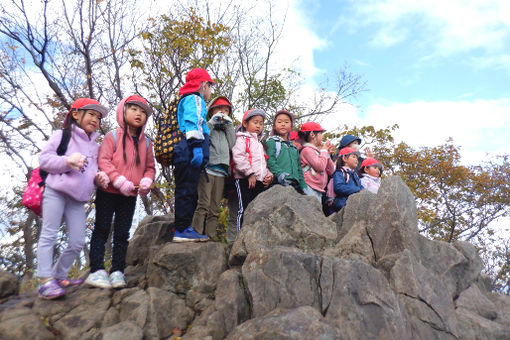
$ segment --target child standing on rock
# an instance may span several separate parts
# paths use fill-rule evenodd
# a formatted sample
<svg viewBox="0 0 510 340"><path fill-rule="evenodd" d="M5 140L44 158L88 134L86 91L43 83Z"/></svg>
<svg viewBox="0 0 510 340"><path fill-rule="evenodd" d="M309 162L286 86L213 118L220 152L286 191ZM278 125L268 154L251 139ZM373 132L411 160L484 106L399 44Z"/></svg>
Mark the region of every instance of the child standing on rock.
<svg viewBox="0 0 510 340"><path fill-rule="evenodd" d="M263 132L263 126L266 115L264 111L260 109L253 109L245 112L241 125L236 135L236 142L232 150L232 154L234 165L234 171L235 185L239 201L237 219L237 230L240 231L244 212L249 203L254 199L269 186L273 179L273 174L269 171L266 161L266 156L263 145L259 140Z"/></svg>
<svg viewBox="0 0 510 340"><path fill-rule="evenodd" d="M303 176L303 172L301 167L299 151L289 139L290 133L293 127L294 119L293 114L285 110L281 110L276 113L274 118L272 136L266 141L266 149L268 157L267 163L270 170L273 174L278 184L285 186L293 186L298 192L303 194L305 189L308 187Z"/></svg>
<svg viewBox="0 0 510 340"><path fill-rule="evenodd" d="M234 145L235 141L235 132L232 120L232 106L229 100L223 96L219 96L211 101L206 118L210 133L209 162L205 167L205 171L200 174L200 178L198 184L198 197L197 206L193 218L192 225L193 229L202 234L206 234L210 239L217 239L217 234L216 230L220 211L220 202L224 194L225 182L230 173L230 151Z"/></svg>
<svg viewBox="0 0 510 340"><path fill-rule="evenodd" d="M137 195L146 196L149 192L155 176L155 167L152 144L144 133L148 116L152 113L152 109L144 98L137 95L132 95L122 99L117 108L117 121L120 127L107 134L99 150L99 168L107 174L111 184L105 189L98 189L96 195L96 220L90 244L90 274L86 280L87 284L103 288L121 288L126 286L124 275L125 261L129 235L136 204ZM108 239L114 214L113 233L112 266L109 277L104 266L105 245Z"/></svg>
<svg viewBox="0 0 510 340"><path fill-rule="evenodd" d="M108 110L97 101L89 98L82 98L75 101L67 115L63 124L64 130L58 131L53 134L39 156L40 167L48 173L46 180L42 208L43 224L38 242L37 255L38 266L37 274L41 282L38 293L41 299L54 299L64 295L67 287L80 284L84 281L67 279L68 272L85 244L86 216L84 205L90 198L95 188L94 183L105 187L108 183L108 178L105 173L98 172L97 158L99 145L95 142L98 135L96 131L100 125L101 119L107 115ZM54 248L61 224L64 218L68 239L68 245L54 265L52 265ZM57 150L64 136L69 138L66 151L63 155L58 155Z"/></svg>
<svg viewBox="0 0 510 340"><path fill-rule="evenodd" d="M337 162L337 168L333 176L334 193L337 194L331 207L331 212L337 212L345 206L348 198L351 194L357 193L363 189L361 182L355 170L357 168L358 164L359 151L349 147L346 147L340 150L339 158Z"/></svg>

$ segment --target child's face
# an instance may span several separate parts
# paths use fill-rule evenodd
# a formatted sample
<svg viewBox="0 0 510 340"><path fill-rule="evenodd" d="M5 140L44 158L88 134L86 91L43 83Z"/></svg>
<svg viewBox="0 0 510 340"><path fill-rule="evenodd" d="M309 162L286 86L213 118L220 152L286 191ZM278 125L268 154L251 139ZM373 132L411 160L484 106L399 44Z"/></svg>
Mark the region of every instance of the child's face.
<svg viewBox="0 0 510 340"><path fill-rule="evenodd" d="M93 110L76 110L78 111L73 111L72 116L78 123L79 126L89 135L94 132L99 128L102 116L100 112Z"/></svg>
<svg viewBox="0 0 510 340"><path fill-rule="evenodd" d="M288 134L291 130L292 126L292 124L291 120L289 116L285 114L280 114L276 116L274 125L274 129L277 134L281 137L285 139L287 139Z"/></svg>
<svg viewBox="0 0 510 340"><path fill-rule="evenodd" d="M375 177L379 177L380 173L380 171L379 167L375 165L373 165L365 167L365 173L366 173L371 176Z"/></svg>
<svg viewBox="0 0 510 340"><path fill-rule="evenodd" d="M356 150L360 149L359 148L359 142L356 140L354 141L347 145L347 146L352 148Z"/></svg>
<svg viewBox="0 0 510 340"><path fill-rule="evenodd" d="M204 82L201 84L203 84L199 90L199 92L203 95L204 99L206 102L210 100L212 90L211 88L211 84L208 82Z"/></svg>
<svg viewBox="0 0 510 340"><path fill-rule="evenodd" d="M221 106L214 107L211 111L211 116L219 112L221 112L228 116L229 114L230 116L230 107L225 105L219 105Z"/></svg>
<svg viewBox="0 0 510 340"><path fill-rule="evenodd" d="M127 105L125 112L125 120L128 125L133 128L137 128L141 127L146 123L147 117L146 113L140 106L134 105L130 104L132 105Z"/></svg>
<svg viewBox="0 0 510 340"><path fill-rule="evenodd" d="M345 166L346 166L353 170L356 169L356 168L358 164L358 158L356 154L352 153L353 154L345 155L344 154L343 159Z"/></svg>
<svg viewBox="0 0 510 340"><path fill-rule="evenodd" d="M321 146L322 145L323 133L324 132L313 132L314 136L311 142L313 144L317 146Z"/></svg>
<svg viewBox="0 0 510 340"><path fill-rule="evenodd" d="M246 121L243 122L243 126L246 130L246 131L250 133L254 133L254 131L257 135L261 133L263 129L263 125L264 121L262 117L260 116L254 116L246 122Z"/></svg>

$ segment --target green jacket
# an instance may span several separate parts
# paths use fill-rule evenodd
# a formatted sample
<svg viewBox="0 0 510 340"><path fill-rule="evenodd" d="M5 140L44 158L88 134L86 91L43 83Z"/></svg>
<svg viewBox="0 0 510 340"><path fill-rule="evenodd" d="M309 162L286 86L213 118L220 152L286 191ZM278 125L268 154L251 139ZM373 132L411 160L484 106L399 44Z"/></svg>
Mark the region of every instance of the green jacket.
<svg viewBox="0 0 510 340"><path fill-rule="evenodd" d="M295 146L289 141L284 141L280 136L271 136L266 142L266 152L268 156L267 164L269 169L274 175L275 182L278 183L278 176L282 173L287 173L290 175L285 178L287 179L293 179L297 181L301 189L305 189L307 185L304 179L300 161L300 157L299 152ZM277 148L277 144L280 144L280 150L277 158L276 156Z"/></svg>

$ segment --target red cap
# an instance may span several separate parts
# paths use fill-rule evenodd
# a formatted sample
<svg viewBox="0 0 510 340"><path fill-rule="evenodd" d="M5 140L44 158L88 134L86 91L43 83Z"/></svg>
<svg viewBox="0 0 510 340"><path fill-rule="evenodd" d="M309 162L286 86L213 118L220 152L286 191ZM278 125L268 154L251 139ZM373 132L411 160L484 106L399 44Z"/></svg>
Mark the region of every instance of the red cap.
<svg viewBox="0 0 510 340"><path fill-rule="evenodd" d="M372 158L367 158L361 163L361 167L365 167L373 165L377 165L382 166L376 159Z"/></svg>
<svg viewBox="0 0 510 340"><path fill-rule="evenodd" d="M179 95L191 93L198 91L202 82L209 82L215 84L215 83L210 76L206 70L202 68L193 68L186 76L186 82L179 91Z"/></svg>
<svg viewBox="0 0 510 340"><path fill-rule="evenodd" d="M145 99L138 95L132 95L128 97L127 97L125 101L125 104L134 104L142 108L145 112L148 117L153 111L151 107Z"/></svg>
<svg viewBox="0 0 510 340"><path fill-rule="evenodd" d="M228 101L226 97L224 97L220 96L211 103L209 109L210 109L217 106L227 106L231 107L232 106L230 102Z"/></svg>
<svg viewBox="0 0 510 340"><path fill-rule="evenodd" d="M326 131L326 130L322 128L320 124L315 122L305 122L301 127L301 132L306 132L310 131L317 132L321 132Z"/></svg>
<svg viewBox="0 0 510 340"><path fill-rule="evenodd" d="M289 135L289 139L292 140L297 140L298 136L298 132L296 131L291 131Z"/></svg>
<svg viewBox="0 0 510 340"><path fill-rule="evenodd" d="M358 151L353 148L349 147L344 147L346 148L342 148L339 152L339 154L343 156L344 155L349 155L349 154L353 153L359 156L360 155L359 151Z"/></svg>
<svg viewBox="0 0 510 340"><path fill-rule="evenodd" d="M80 98L75 100L65 118L63 124L64 128L68 126L70 120L71 112L75 110L94 110L100 113L102 118L103 118L107 115L109 110L98 102L99 101L89 98Z"/></svg>

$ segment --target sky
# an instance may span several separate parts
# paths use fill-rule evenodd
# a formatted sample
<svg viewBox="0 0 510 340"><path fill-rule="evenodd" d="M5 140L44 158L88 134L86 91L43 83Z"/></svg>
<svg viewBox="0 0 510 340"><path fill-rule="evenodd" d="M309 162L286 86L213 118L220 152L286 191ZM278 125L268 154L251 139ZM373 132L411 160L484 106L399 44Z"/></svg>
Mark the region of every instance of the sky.
<svg viewBox="0 0 510 340"><path fill-rule="evenodd" d="M299 69L308 81L317 84L327 75L332 75L344 66L354 73L361 75L367 83L367 90L359 95L351 107L342 107L337 117L339 123L366 125L373 125L378 128L399 124L400 128L393 136L415 147L442 145L450 136L459 147L465 163L478 164L488 156L506 153L510 150L510 23L510 2L503 0L464 1L416 0L296 0L287 2L286 28L283 45L300 53Z"/></svg>

